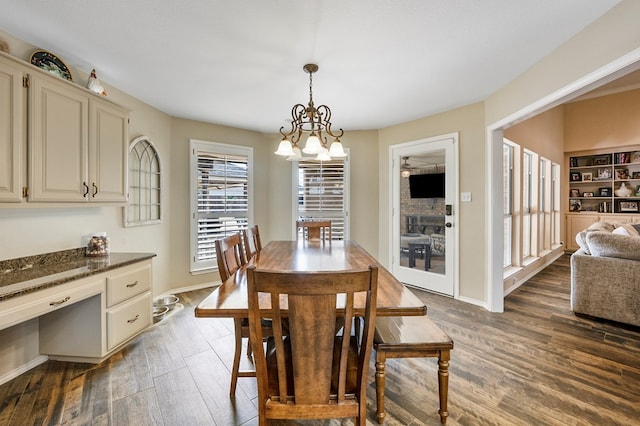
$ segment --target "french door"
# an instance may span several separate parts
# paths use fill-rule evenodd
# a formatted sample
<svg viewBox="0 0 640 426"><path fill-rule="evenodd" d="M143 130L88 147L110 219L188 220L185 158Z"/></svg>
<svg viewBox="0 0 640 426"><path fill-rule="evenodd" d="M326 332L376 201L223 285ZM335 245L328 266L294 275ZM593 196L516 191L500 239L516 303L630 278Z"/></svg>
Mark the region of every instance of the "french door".
<svg viewBox="0 0 640 426"><path fill-rule="evenodd" d="M458 190L457 171L457 133L433 138L426 139L390 146L391 174L392 225L391 230L392 253L390 262L393 275L404 283L427 290L453 296L457 273L456 249L458 237L456 225L458 216L457 194Z"/></svg>

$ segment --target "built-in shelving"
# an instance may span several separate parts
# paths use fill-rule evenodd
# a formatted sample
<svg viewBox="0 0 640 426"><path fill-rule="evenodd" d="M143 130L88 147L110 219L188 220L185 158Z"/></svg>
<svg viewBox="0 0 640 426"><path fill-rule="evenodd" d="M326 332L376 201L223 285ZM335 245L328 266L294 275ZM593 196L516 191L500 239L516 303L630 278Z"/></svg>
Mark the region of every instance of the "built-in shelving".
<svg viewBox="0 0 640 426"><path fill-rule="evenodd" d="M622 214L636 213L640 212L640 146L635 150L630 150L584 155L569 155L568 160L569 196L568 212L590 212Z"/></svg>

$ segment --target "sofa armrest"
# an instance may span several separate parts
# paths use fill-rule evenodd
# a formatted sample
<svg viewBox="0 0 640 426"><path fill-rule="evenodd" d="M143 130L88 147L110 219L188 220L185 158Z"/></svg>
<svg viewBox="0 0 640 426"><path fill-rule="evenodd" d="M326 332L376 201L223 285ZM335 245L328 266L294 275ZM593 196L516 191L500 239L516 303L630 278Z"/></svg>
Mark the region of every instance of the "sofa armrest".
<svg viewBox="0 0 640 426"><path fill-rule="evenodd" d="M629 324L640 326L640 261L588 255L581 250L577 250L571 257L571 309L575 312Z"/></svg>

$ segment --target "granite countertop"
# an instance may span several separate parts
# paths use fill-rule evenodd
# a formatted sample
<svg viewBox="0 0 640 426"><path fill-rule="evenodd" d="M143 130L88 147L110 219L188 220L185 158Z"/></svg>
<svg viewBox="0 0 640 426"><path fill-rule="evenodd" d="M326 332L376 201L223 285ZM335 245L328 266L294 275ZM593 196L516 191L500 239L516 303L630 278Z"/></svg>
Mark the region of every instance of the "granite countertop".
<svg viewBox="0 0 640 426"><path fill-rule="evenodd" d="M38 255L0 261L0 302L7 299L61 284L155 257L155 253L111 253L107 256L99 257L86 257L84 248L79 248Z"/></svg>

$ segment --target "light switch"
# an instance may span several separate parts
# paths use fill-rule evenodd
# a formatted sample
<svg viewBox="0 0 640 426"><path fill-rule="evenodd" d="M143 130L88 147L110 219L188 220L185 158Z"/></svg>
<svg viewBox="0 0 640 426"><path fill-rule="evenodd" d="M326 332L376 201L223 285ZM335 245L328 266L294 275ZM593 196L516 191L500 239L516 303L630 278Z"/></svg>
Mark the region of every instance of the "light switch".
<svg viewBox="0 0 640 426"><path fill-rule="evenodd" d="M461 201L464 202L471 202L472 197L471 196L471 192L461 192Z"/></svg>

